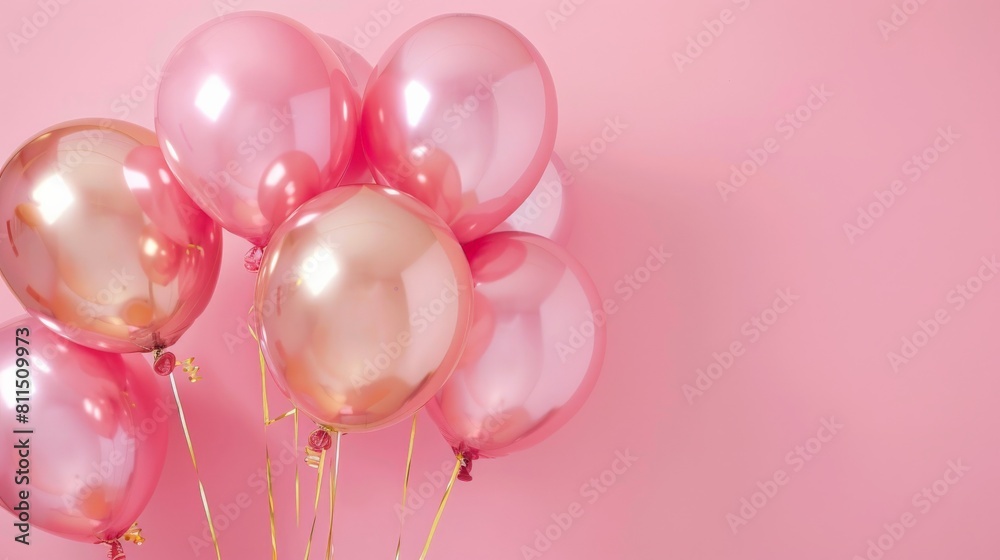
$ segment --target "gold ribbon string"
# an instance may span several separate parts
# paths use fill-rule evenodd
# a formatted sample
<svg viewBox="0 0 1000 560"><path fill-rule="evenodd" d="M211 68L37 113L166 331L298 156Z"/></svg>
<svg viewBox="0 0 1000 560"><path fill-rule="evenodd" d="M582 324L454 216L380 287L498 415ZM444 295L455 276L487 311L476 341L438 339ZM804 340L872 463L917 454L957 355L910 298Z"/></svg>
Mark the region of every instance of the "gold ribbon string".
<svg viewBox="0 0 1000 560"><path fill-rule="evenodd" d="M411 468L414 443L416 431L418 414L415 413L412 420L410 436L407 457L402 496L402 507L405 511L407 498L408 484ZM401 544L403 535L404 517L402 514L400 517L400 527L395 556L395 560L400 560Z"/></svg>
<svg viewBox="0 0 1000 560"><path fill-rule="evenodd" d="M313 517L305 553L305 559L308 560L311 550L312 543L314 536L318 512L318 507L321 494L325 461L327 450L322 450L319 458L314 505Z"/></svg>
<svg viewBox="0 0 1000 560"><path fill-rule="evenodd" d="M202 482L196 459L195 453L186 418L175 379L173 375L169 375L170 382L182 427L198 483L203 507L205 513L213 543L217 556L217 560L221 560L221 554L217 537L204 486Z"/></svg>
<svg viewBox="0 0 1000 560"><path fill-rule="evenodd" d="M286 418L293 416L297 416L297 409L293 409L273 419L265 419L265 425L270 425L278 422Z"/></svg>
<svg viewBox="0 0 1000 560"><path fill-rule="evenodd" d="M295 487L296 528L300 526L300 515L301 511L300 504L300 480L298 454L299 446L299 416L296 409L293 417L294 429L293 427L294 446L294 455L293 459L294 463Z"/></svg>
<svg viewBox="0 0 1000 560"><path fill-rule="evenodd" d="M338 476L339 472L340 446L342 433L338 431L336 434L336 448L333 467L330 476L330 510L329 514L330 518L326 556L327 560L333 560L333 540L334 518L335 500L336 502Z"/></svg>
<svg viewBox="0 0 1000 560"><path fill-rule="evenodd" d="M278 553L276 539L276 521L273 491L273 475L269 450L268 433L267 427L273 423L270 418L267 391L267 370L266 363L258 337L253 327L248 320L248 329L258 346L259 362L261 375L263 424L266 471L266 482L269 511L269 523L272 551L272 560L277 560Z"/></svg>
<svg viewBox="0 0 1000 560"><path fill-rule="evenodd" d="M459 472L464 459L459 453L456 457L456 463L449 482L445 490L443 497L436 514L419 560L425 560L440 520Z"/></svg>

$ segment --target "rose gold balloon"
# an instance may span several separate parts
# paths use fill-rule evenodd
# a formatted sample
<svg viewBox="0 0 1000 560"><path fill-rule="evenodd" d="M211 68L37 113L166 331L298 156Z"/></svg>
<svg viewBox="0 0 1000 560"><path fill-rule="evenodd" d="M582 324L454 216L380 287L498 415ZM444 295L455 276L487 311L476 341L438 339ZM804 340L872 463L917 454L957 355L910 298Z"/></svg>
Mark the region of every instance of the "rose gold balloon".
<svg viewBox="0 0 1000 560"><path fill-rule="evenodd" d="M446 224L422 203L397 191L372 185L339 187L307 202L280 227L266 250L256 287L254 321L259 327L263 351L277 384L298 408L320 423L344 432L377 430L413 414L446 382L463 348L471 316L471 275L463 251Z"/></svg>
<svg viewBox="0 0 1000 560"><path fill-rule="evenodd" d="M535 444L551 435L578 411L594 387L603 361L605 342L605 322L598 293L583 267L553 241L520 231L486 235L466 246L475 285L475 313L467 348L447 385L426 405L428 411L449 443L469 458L502 456Z"/></svg>
<svg viewBox="0 0 1000 560"><path fill-rule="evenodd" d="M112 120L85 120L62 124L36 136L17 152L0 173L0 237L0 272L25 309L59 334L88 347L120 353L149 351L174 344L205 308L217 282L221 256L221 230L191 201L168 170L153 133L136 125Z"/></svg>
<svg viewBox="0 0 1000 560"><path fill-rule="evenodd" d="M140 356L105 353L75 344L52 333L34 318L24 317L0 326L0 442L0 456L5 474L0 479L0 503L18 516L23 508L20 492L27 491L31 526L65 538L90 543L112 541L121 537L144 510L158 482L166 458L168 425L175 408L163 398L145 360ZM21 458L17 445L27 440L30 450L27 476L19 482L14 473ZM17 422L18 389L31 391L26 423ZM14 430L33 430L32 434L15 434ZM19 336L26 344L14 344Z"/></svg>

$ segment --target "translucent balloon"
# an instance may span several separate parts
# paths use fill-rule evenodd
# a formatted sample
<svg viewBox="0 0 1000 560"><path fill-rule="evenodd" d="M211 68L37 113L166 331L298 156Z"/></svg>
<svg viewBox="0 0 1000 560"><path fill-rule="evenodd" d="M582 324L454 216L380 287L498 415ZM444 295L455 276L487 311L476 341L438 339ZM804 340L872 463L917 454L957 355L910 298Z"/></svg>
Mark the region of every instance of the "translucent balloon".
<svg viewBox="0 0 1000 560"><path fill-rule="evenodd" d="M475 283L474 317L467 346L450 380L426 408L449 443L467 459L502 456L531 446L550 436L579 410L594 387L603 362L606 334L600 296L583 267L554 242L535 235L517 232L490 234L466 246Z"/></svg>
<svg viewBox="0 0 1000 560"><path fill-rule="evenodd" d="M478 15L446 15L423 22L397 40L379 62L366 91L361 124L361 136L367 158L380 181L418 198L443 217L463 244L489 232L518 208L541 178L553 150L557 120L556 93L549 71L537 50L520 33L498 20Z"/></svg>
<svg viewBox="0 0 1000 560"><path fill-rule="evenodd" d="M33 318L24 317L0 326L0 426L0 453L7 473L0 480L0 501L6 510L19 515L24 502L30 504L30 525L61 537L89 543L112 542L122 537L142 513L156 488L165 461L169 428L166 422L173 417L174 408L163 399L147 363L139 356L106 353L80 346L55 335ZM26 393L30 394L23 423L19 423L18 399ZM25 449L28 466L22 479L15 471ZM28 500L22 500L21 492L28 492ZM29 429L33 433L14 433Z"/></svg>
<svg viewBox="0 0 1000 560"><path fill-rule="evenodd" d="M224 228L263 247L279 224L301 204L324 190L335 186L346 171L354 145L358 120L357 97L339 59L317 34L285 16L261 12L235 12L207 23L184 39L167 61L158 93L155 120L157 133L170 166L192 198Z"/></svg>

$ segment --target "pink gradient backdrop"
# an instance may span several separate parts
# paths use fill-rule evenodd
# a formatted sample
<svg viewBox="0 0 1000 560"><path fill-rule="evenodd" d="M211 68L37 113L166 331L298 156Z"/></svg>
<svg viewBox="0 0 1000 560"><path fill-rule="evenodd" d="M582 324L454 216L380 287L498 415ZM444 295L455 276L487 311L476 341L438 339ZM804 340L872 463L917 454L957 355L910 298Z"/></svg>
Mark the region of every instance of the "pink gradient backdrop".
<svg viewBox="0 0 1000 560"><path fill-rule="evenodd" d="M358 47L372 63L396 36L423 19L449 11L481 12L509 22L533 41L549 63L558 87L561 120L556 149L573 173L573 225L567 245L590 270L601 293L615 304L603 377L584 411L551 440L521 454L477 464L474 483L457 486L430 558L520 559L558 515L579 502L583 512L541 555L553 559L734 559L865 558L869 544L902 519L884 559L997 558L996 508L1000 497L998 334L1000 279L988 279L970 302L950 293L1000 249L1000 193L996 181L1000 81L995 62L1000 6L993 2L684 0L674 2L589 0L444 1L240 0L152 2L62 0L57 14L15 53L9 37L41 9L35 0L15 0L2 6L0 154L52 123L87 116L119 117L151 126L155 76L173 44L223 6L278 11ZM217 514L236 518L220 532L224 558L268 559L267 498L261 491L262 437L256 354L251 339L239 334L251 298L252 278L241 266L247 243L228 235L221 286L206 314L176 347L179 355L197 355L206 381L183 387L206 485ZM403 424L381 433L345 437L336 530L337 558L392 558L408 428ZM193 476L177 422L172 423L168 464L159 490L141 521L149 542L129 559L213 558L209 547L193 553L191 538L205 529ZM106 551L36 533L30 550L13 543L14 529L5 521L0 528L0 555L14 559L103 558ZM281 558L300 557L306 528L295 529L290 468L277 474ZM449 460L449 450L424 415L420 424L413 477L416 488ZM948 320L898 372L887 357L941 308ZM776 153L724 201L717 187L742 160L766 147ZM441 491L440 487L406 524L405 558L416 558ZM740 353L701 396L686 398L685 387L734 344ZM900 179L893 204L850 240L843 228ZM615 465L616 452L638 457L603 493L593 493L589 480ZM744 525L732 521L760 486L776 492ZM969 471L936 484L943 497L914 498L959 460ZM958 137L927 153L937 161L923 169L912 163L949 126ZM878 21L893 18L894 5L919 8L885 37ZM824 88L833 95L813 100L791 127L786 117ZM689 62L675 59L716 18L709 28ZM664 265L636 272L660 248L670 254ZM277 451L288 441L290 426L278 426L270 436ZM4 291L0 319L19 313L18 304ZM761 314L774 324L764 332L746 323ZM592 142L604 150L590 159L577 150ZM790 307L775 294L786 289L796 298ZM842 429L818 432L830 416ZM377 37L357 36L366 23ZM782 486L767 484L780 468ZM371 13L397 11L383 22ZM562 8L565 22L546 17ZM119 98L135 95L134 109Z"/></svg>

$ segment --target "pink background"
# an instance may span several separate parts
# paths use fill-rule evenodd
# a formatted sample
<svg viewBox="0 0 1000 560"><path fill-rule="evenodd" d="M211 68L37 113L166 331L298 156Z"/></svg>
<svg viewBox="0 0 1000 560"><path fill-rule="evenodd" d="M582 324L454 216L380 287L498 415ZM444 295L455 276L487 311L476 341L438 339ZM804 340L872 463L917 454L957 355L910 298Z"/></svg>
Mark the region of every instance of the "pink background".
<svg viewBox="0 0 1000 560"><path fill-rule="evenodd" d="M521 454L476 465L476 482L457 486L429 557L447 559L515 559L540 544L544 559L727 559L874 558L880 536L885 559L996 558L1000 552L995 508L1000 494L998 439L992 429L1000 423L1000 355L996 351L1000 282L979 262L1000 250L1000 194L996 181L1000 84L995 58L1000 8L995 2L729 0L656 2L595 0L401 1L402 10L383 26L372 13L388 8L383 0L239 0L154 2L69 0L16 54L7 41L41 8L35 0L7 0L2 8L0 153L7 154L30 135L56 122L87 116L123 117L150 127L154 107L144 78L161 66L174 43L222 6L280 11L359 48L372 63L404 29L433 15L456 10L486 13L507 21L529 36L549 62L560 93L561 124L556 148L575 175L566 200L572 203L574 229L567 243L618 310L611 318L604 375L586 408L552 440ZM206 314L177 346L178 354L197 356L207 380L183 388L210 499L218 516L236 517L220 532L224 558L268 559L267 503L258 475L263 453L256 352L247 338L228 349L250 305L252 277L241 268L246 243L228 236L221 287ZM381 433L345 437L335 539L338 558L392 558L408 428L398 425ZM178 425L172 421L170 452L161 487L141 520L148 543L128 550L130 559L211 558L209 547L193 553L189 539L204 529L194 477ZM104 558L104 548L63 542L36 532L30 550L13 543L14 529L3 522L0 554L13 559ZM301 557L306 528L295 529L291 469L277 475L281 558ZM434 477L450 451L423 416L416 446L413 488ZM403 557L416 558L442 489L435 492L407 523ZM718 187L749 154L768 161L724 200ZM922 344L909 362L894 368L889 354L903 352L903 336ZM876 216L850 238L843 228L870 206ZM584 513L565 530L549 527L575 504ZM652 248L672 253L660 270L643 269ZM276 450L290 442L290 426L276 426L270 437ZM628 127L602 146L607 119ZM18 304L5 291L0 316L19 314ZM600 494L589 481L616 466L621 474L606 474ZM889 208L876 201L899 180ZM355 31L367 25L379 33L368 43ZM560 7L567 16L553 25L545 13ZM979 290L970 301L954 289L960 284ZM577 150L593 142L600 152L590 159ZM630 466L615 462L617 452L639 458ZM896 2L898 31L879 25L891 19ZM775 293L786 288L795 299L789 307ZM936 142L939 128L958 136ZM932 336L916 335L921 320ZM135 95L134 109L119 98Z"/></svg>

